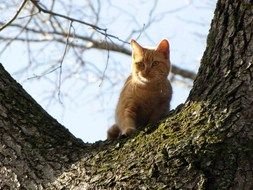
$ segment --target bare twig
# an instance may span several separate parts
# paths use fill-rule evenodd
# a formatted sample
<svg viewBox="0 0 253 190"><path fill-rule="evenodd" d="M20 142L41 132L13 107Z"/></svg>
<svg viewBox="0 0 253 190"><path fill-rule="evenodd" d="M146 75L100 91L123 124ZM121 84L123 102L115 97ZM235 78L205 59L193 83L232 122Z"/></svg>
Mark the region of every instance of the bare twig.
<svg viewBox="0 0 253 190"><path fill-rule="evenodd" d="M28 77L26 80L36 79L40 79L40 78L52 73L60 68L59 67L58 65L57 67L51 68L48 70L39 75L33 75L32 77Z"/></svg>
<svg viewBox="0 0 253 190"><path fill-rule="evenodd" d="M109 62L110 53L110 49L108 47L108 42L106 37L105 36L105 41L107 48L107 57L105 69L104 69L100 84L99 85L100 88L102 84L105 76L105 73L107 69Z"/></svg>
<svg viewBox="0 0 253 190"><path fill-rule="evenodd" d="M89 26L95 30L99 33L109 38L113 38L121 42L125 43L130 44L129 42L125 41L114 35L110 34L107 33L107 28L102 28L93 24L76 19L75 18L64 15L51 11L48 10L39 5L37 0L30 0L34 5L34 6L38 8L38 10L47 14L53 15L59 17L69 20L73 22L75 22Z"/></svg>
<svg viewBox="0 0 253 190"><path fill-rule="evenodd" d="M19 8L16 13L10 21L5 24L1 27L0 26L0 31L1 31L12 23L17 17L25 5L27 1L28 0L24 0Z"/></svg>
<svg viewBox="0 0 253 190"><path fill-rule="evenodd" d="M31 21L32 19L32 17L30 17L26 24L24 25L26 26L22 26L21 29L18 34L14 37L9 39L9 40L4 46L0 52L0 55L4 53L3 52L7 49L7 47L11 45L13 41L14 42L25 30L25 29ZM9 26L12 26L12 23L10 23ZM0 24L4 24L2 23L0 23ZM3 40L5 40L4 37Z"/></svg>
<svg viewBox="0 0 253 190"><path fill-rule="evenodd" d="M76 22L89 26L94 29L100 31L105 31L106 29L99 27L90 23L79 20L72 17L71 17L61 14L51 11L48 10L39 5L37 0L31 0L31 1L34 5L34 6L38 8L38 10L47 14L53 15L59 17L69 20L73 22Z"/></svg>
<svg viewBox="0 0 253 190"><path fill-rule="evenodd" d="M62 75L62 68L64 59L66 55L69 44L69 39L71 32L72 25L73 21L71 21L70 24L67 37L66 42L66 43L63 55L61 60L60 63L59 69L60 69L59 77L58 86L58 98L60 102L61 104L62 102L60 97L61 93L61 89Z"/></svg>
<svg viewBox="0 0 253 190"><path fill-rule="evenodd" d="M91 39L86 39L86 37L83 37L76 35L75 37L78 39L80 37L80 39L86 40L92 43L88 46L90 47L86 47L83 45L77 44L73 42L69 42L69 46L71 46L81 48L93 48L105 50L108 50L122 53L126 55L131 55L131 51L130 50L126 48L107 41L107 43L103 42L99 42L94 40L91 41ZM185 69L180 68L174 65L172 65L172 71L171 71L173 74L181 76L181 77L189 79L194 80L196 76L196 73L193 72ZM40 43L44 41L44 42L51 41L52 39L39 40L35 39L30 39L31 42L36 42ZM53 40L61 43L66 43L61 39L54 38ZM14 40L21 41L26 41L26 39L22 38L17 38ZM4 37L0 37L1 40L10 40L11 38ZM72 34L70 34L70 37L72 37Z"/></svg>
<svg viewBox="0 0 253 190"><path fill-rule="evenodd" d="M89 47L90 48L94 48L106 50L109 48L111 51L120 52L128 55L132 54L130 53L132 52L127 49L114 43L110 43L110 42L105 43L104 41L101 42L93 39L89 37L83 36L76 34L75 33L75 38L86 41L90 42ZM35 28L25 27L20 24L13 24L10 26L21 28L24 30L35 33L40 34L51 35L55 35L59 36L64 37L67 35L66 32L51 31L45 31L45 32L39 29ZM8 38L0 36L1 39L4 40ZM73 34L70 34L70 37L74 37ZM37 42L44 41L42 40L37 40ZM36 41L36 39L33 40ZM1 21L0 23L1 25Z"/></svg>

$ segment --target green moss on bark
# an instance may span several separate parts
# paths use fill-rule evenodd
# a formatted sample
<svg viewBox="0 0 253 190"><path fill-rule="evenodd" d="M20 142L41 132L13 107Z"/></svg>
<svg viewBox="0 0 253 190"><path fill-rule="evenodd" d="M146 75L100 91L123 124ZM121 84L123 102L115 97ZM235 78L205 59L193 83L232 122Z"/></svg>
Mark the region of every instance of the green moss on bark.
<svg viewBox="0 0 253 190"><path fill-rule="evenodd" d="M196 187L200 188L205 186L209 180L207 169L217 157L217 153L214 147L225 139L220 127L230 113L226 112L217 112L206 102L192 102L187 104L179 111L174 111L170 116L155 127L156 129L150 133L150 125L133 136L126 139L122 139L115 142L108 142L110 148L104 149L102 145L98 152L94 157L92 162L91 169L95 177L94 182L94 187L104 187L124 188L125 182L130 190L140 186L144 188L147 183L147 188L152 184L155 189L165 189L169 187L179 189L188 186ZM228 164L233 165L233 160Z"/></svg>

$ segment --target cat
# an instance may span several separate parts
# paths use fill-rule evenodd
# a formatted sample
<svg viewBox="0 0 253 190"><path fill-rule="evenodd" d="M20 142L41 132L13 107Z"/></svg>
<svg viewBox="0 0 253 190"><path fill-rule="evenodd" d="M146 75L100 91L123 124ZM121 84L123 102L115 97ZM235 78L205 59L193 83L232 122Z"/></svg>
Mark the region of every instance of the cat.
<svg viewBox="0 0 253 190"><path fill-rule="evenodd" d="M170 71L170 53L169 42L165 39L158 44L158 46L154 49L145 48L138 44L135 40L131 40L132 56L131 75L127 79L121 92L116 109L115 118L115 123L107 132L107 139L111 140L116 139L122 135L128 136L135 132L137 127L144 126L148 124L157 122L168 114L170 107L170 103L172 96L172 86L167 78Z"/></svg>

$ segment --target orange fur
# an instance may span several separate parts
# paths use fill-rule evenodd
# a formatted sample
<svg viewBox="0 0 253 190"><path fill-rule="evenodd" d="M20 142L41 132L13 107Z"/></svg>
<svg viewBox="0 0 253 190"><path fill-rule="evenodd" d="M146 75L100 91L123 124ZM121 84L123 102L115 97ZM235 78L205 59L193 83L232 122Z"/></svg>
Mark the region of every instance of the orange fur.
<svg viewBox="0 0 253 190"><path fill-rule="evenodd" d="M116 122L107 132L107 139L115 139L122 135L130 135L135 131L137 127L142 126L159 121L162 118L167 114L170 108L170 103L172 95L172 86L167 78L170 71L169 46L168 41L164 39L159 44L156 49L148 49L141 46L134 40L131 41L132 50L132 64L131 66L132 72L126 81L120 95L116 110L115 118Z"/></svg>

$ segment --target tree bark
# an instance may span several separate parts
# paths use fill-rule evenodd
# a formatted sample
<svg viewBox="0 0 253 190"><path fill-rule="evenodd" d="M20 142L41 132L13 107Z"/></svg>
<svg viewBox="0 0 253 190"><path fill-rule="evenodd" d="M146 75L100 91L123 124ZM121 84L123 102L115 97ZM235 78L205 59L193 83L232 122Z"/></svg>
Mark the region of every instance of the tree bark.
<svg viewBox="0 0 253 190"><path fill-rule="evenodd" d="M155 126L147 126L131 137L113 142L101 141L93 144L85 143L75 137L42 109L0 65L0 189L237 189L253 189L253 49L253 6L249 1L219 0L215 12L207 42L207 47L201 62L200 68L192 90L186 103L181 105L175 110L171 111L168 117Z"/></svg>

